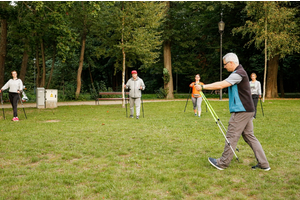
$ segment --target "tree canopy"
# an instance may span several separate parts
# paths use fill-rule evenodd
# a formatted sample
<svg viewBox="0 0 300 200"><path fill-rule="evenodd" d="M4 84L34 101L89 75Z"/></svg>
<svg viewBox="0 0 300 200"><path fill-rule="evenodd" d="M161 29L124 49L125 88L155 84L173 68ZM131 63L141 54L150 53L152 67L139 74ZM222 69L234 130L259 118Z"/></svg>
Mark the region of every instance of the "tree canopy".
<svg viewBox="0 0 300 200"><path fill-rule="evenodd" d="M220 80L220 34L218 30L218 23L221 19L220 15L222 11L225 24L225 30L223 34L223 53L235 52L248 73L255 72L258 76L258 80L263 82L264 68L264 49L267 48L268 69L267 74L267 97L277 97L278 93L291 92L299 92L300 84L297 80L300 65L297 61L299 57L299 3L295 2L168 2L130 2L126 1L112 2L83 2L17 1L14 5L9 2L0 2L1 37L0 42L0 88L10 77L10 71L16 70L28 89L32 91L36 87L42 87L58 89L62 92L66 99L80 98L80 94L94 94L101 90L121 90L123 84L130 76L130 69L136 69L145 82L147 88L145 93L153 93L164 87L166 79L164 72L166 58L164 52L169 51L170 66L167 70L171 78L169 82L177 93L189 91L188 84L193 81L195 74L201 74L201 82L208 83ZM223 70L223 80L229 74Z"/></svg>

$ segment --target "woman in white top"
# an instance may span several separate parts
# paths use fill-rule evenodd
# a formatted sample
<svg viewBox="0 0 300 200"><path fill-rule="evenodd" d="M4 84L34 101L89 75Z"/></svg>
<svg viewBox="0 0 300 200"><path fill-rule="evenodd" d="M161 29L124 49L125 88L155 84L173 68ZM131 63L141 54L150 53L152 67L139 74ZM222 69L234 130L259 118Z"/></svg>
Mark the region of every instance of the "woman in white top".
<svg viewBox="0 0 300 200"><path fill-rule="evenodd" d="M21 80L17 78L17 73L16 71L12 71L11 73L13 78L11 79L1 88L0 93L5 90L9 88L9 98L13 108L13 113L14 117L13 117L12 121L19 121L19 119L17 113L17 106L19 98L19 94L21 93L23 88L23 84Z"/></svg>
<svg viewBox="0 0 300 200"><path fill-rule="evenodd" d="M261 86L260 82L256 80L257 76L255 73L252 73L250 77L251 77L252 81L248 82L250 83L250 87L253 101L254 102L255 110L254 118L256 118L257 107L258 99L259 98L261 98Z"/></svg>

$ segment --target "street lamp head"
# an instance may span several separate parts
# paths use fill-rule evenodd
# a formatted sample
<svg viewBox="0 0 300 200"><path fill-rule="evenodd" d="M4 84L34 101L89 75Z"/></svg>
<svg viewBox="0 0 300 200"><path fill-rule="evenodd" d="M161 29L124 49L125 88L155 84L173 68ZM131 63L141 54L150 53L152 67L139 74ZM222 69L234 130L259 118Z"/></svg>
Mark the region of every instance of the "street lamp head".
<svg viewBox="0 0 300 200"><path fill-rule="evenodd" d="M225 23L221 20L218 24L219 32L222 33L224 31L225 27Z"/></svg>

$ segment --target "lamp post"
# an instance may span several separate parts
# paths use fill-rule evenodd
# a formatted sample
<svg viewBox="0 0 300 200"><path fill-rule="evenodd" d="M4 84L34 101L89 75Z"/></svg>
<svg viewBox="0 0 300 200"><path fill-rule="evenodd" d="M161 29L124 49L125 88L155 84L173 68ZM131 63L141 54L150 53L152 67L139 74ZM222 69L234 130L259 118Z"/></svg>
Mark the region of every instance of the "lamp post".
<svg viewBox="0 0 300 200"><path fill-rule="evenodd" d="M36 93L36 72L35 74L36 69L36 65L35 64L36 58L33 59L34 63L34 93Z"/></svg>
<svg viewBox="0 0 300 200"><path fill-rule="evenodd" d="M225 25L226 24L222 21L222 17L223 13L221 11L221 20L218 24L219 31L220 35L220 81L222 81L222 68L223 64L222 59L222 35L224 31ZM222 100L222 89L220 89L220 100Z"/></svg>

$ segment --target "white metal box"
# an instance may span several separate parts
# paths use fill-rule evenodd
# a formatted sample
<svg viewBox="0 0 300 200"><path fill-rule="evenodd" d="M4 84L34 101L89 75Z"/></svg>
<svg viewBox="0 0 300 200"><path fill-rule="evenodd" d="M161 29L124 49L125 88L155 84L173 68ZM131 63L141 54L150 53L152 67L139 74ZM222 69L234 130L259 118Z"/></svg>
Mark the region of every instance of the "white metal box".
<svg viewBox="0 0 300 200"><path fill-rule="evenodd" d="M49 108L56 108L57 106L57 101L58 97L57 96L57 91L59 90L55 89L46 89L45 92L45 102L46 106L44 107Z"/></svg>
<svg viewBox="0 0 300 200"><path fill-rule="evenodd" d="M45 108L45 89L41 87L38 87L36 91L36 98L37 108Z"/></svg>

